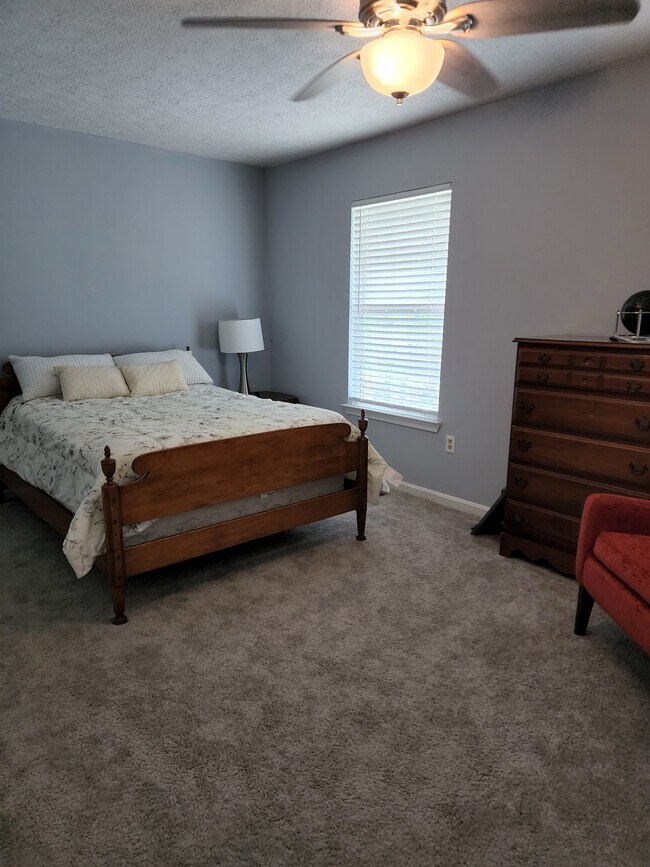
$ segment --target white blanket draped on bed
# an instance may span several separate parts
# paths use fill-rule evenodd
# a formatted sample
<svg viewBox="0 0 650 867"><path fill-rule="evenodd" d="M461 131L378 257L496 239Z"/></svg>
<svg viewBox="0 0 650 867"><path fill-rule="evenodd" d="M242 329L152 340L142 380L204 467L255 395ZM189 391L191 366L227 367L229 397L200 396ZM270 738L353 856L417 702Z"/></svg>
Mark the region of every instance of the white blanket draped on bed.
<svg viewBox="0 0 650 867"><path fill-rule="evenodd" d="M100 467L104 446L109 445L117 464L115 479L119 484L137 479L131 468L132 461L142 453L205 441L298 427L346 421L339 413L309 406L282 403L250 397L209 385L195 385L187 391L148 397L135 397L65 402L59 398L43 398L25 402L19 397L10 402L0 419L0 463L34 486L44 491L73 512L74 516L63 545L64 551L77 576L85 575L104 548L101 487L105 480ZM385 480L397 485L401 477L390 468L370 445L368 499L376 503ZM359 431L351 425L351 439L358 439Z"/></svg>

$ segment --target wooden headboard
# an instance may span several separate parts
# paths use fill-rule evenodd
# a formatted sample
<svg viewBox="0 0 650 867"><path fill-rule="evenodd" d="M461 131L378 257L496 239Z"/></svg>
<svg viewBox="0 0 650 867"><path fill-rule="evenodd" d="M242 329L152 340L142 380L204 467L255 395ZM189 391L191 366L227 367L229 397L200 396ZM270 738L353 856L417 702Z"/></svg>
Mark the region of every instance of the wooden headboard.
<svg viewBox="0 0 650 867"><path fill-rule="evenodd" d="M4 409L12 398L20 394L20 386L17 378L14 373L11 363L8 361L2 365L2 370L5 375L0 377L0 412Z"/></svg>

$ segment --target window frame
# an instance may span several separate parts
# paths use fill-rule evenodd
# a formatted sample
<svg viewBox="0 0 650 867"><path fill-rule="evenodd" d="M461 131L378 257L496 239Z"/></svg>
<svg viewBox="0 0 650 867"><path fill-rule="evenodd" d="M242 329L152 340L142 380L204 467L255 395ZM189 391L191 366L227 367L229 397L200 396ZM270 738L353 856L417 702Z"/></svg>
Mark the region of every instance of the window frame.
<svg viewBox="0 0 650 867"><path fill-rule="evenodd" d="M348 335L347 400L341 405L347 416L356 417L360 409L365 409L367 417L381 421L434 432L438 432L441 426L439 399L437 411L419 411L415 409L402 409L377 405L371 400L350 397L350 377L352 354L351 328L352 324L353 278L352 256L353 252L353 230L354 208L394 201L405 201L409 199L452 190L452 182L444 183L353 201L350 206L350 257L348 307ZM442 335L440 342L440 360L442 366L447 295L449 278L449 251L451 244L451 201L450 204L450 224L448 237L447 266L445 274L445 286ZM437 396L441 397L441 388Z"/></svg>

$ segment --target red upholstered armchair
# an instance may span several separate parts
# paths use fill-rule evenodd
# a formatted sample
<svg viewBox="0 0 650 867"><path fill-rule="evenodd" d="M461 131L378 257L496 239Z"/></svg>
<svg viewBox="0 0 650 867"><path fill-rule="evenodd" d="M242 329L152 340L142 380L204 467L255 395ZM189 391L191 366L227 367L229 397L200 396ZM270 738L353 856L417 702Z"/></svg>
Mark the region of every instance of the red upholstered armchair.
<svg viewBox="0 0 650 867"><path fill-rule="evenodd" d="M650 656L650 501L636 498L604 494L596 494L588 497L585 503L580 530L576 566L576 578L580 583L574 630L577 635L585 635L594 601Z"/></svg>

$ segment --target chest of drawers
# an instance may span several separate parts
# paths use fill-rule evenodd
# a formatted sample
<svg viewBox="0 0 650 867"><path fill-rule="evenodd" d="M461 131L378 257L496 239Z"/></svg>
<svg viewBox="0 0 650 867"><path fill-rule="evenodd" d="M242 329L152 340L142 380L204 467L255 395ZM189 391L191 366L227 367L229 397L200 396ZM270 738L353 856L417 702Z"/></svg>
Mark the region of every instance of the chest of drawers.
<svg viewBox="0 0 650 867"><path fill-rule="evenodd" d="M534 560L545 560L560 571L573 575L581 511L585 499L590 493L606 492L650 498L650 346L620 344L597 338L517 339L518 348L504 520L499 553L509 556L516 551Z"/></svg>

